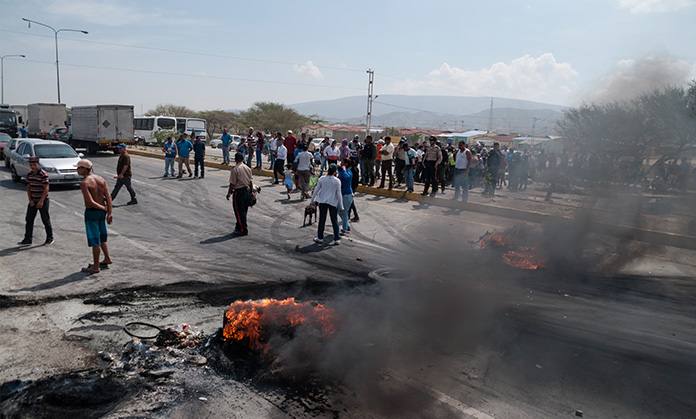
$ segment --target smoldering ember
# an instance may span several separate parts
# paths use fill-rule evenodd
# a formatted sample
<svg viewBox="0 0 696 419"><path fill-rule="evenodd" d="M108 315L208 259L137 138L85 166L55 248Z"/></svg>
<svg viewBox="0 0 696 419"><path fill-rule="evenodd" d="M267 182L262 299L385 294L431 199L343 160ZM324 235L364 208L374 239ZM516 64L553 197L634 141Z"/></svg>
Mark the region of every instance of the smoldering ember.
<svg viewBox="0 0 696 419"><path fill-rule="evenodd" d="M191 417L282 418L688 418L696 416L696 283L696 172L691 165L696 151L696 81L685 87L668 86L627 101L586 105L566 110L557 126L563 137L514 136L491 132L398 132L375 128L368 139L363 127L318 133L330 125L307 120L305 125L273 129L228 124L223 132L206 131L204 118L181 118L183 132L150 141L80 144L66 140L12 138L3 151L8 167L0 169L2 235L0 241L1 418ZM109 115L103 106L74 108L71 119ZM204 124L190 130L194 144L187 139L187 123ZM133 113L128 105L108 111ZM112 124L93 124L102 133Z"/></svg>

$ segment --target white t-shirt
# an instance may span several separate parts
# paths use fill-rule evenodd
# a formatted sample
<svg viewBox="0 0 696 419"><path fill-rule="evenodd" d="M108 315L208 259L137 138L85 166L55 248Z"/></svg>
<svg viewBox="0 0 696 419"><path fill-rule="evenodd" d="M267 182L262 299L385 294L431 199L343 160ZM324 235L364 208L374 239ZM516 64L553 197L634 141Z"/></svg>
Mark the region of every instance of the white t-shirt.
<svg viewBox="0 0 696 419"><path fill-rule="evenodd" d="M340 149L337 147L334 148L330 147L326 147L324 151L324 156L329 160L333 161L337 161L340 155Z"/></svg>
<svg viewBox="0 0 696 419"><path fill-rule="evenodd" d="M287 156L287 149L282 143L278 146L277 151L276 158L280 160L285 160Z"/></svg>
<svg viewBox="0 0 696 419"><path fill-rule="evenodd" d="M313 159L313 155L307 151L303 151L298 154L297 159L298 163L297 170L302 171L310 170L311 168L311 164Z"/></svg>
<svg viewBox="0 0 696 419"><path fill-rule="evenodd" d="M462 151L458 150L456 157L455 164L455 168L458 169L466 169L468 165L469 162L467 156L468 150Z"/></svg>
<svg viewBox="0 0 696 419"><path fill-rule="evenodd" d="M394 159L393 158L394 151L394 147L393 143L388 143L390 144L385 144L382 148L381 153L380 151L382 161L386 161ZM388 154L382 154L385 150Z"/></svg>

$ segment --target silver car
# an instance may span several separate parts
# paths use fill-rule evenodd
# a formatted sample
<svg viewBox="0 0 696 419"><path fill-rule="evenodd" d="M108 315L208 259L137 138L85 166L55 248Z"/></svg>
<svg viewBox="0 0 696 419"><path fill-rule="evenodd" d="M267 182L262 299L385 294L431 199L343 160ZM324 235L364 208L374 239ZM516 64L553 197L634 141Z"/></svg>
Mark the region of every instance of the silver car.
<svg viewBox="0 0 696 419"><path fill-rule="evenodd" d="M29 165L29 157L36 156L40 158L40 166L48 175L50 184L80 184L81 178L77 173L77 169L74 167L84 155L76 153L72 147L64 142L51 140L27 139L20 144L11 152L10 159L10 166L13 181L18 182L28 174L30 170Z"/></svg>

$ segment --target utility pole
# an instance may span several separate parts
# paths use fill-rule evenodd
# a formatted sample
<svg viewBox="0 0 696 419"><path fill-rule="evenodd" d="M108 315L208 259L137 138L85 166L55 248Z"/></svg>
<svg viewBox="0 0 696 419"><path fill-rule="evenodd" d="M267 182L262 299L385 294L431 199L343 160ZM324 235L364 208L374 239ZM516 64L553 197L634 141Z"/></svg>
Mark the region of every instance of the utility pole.
<svg viewBox="0 0 696 419"><path fill-rule="evenodd" d="M368 68L367 72L369 76L368 91L367 105L366 126L366 132L365 136L370 135L372 114L373 91L374 71Z"/></svg>
<svg viewBox="0 0 696 419"><path fill-rule="evenodd" d="M488 133L492 132L493 114L493 98L491 97L490 107L489 116Z"/></svg>

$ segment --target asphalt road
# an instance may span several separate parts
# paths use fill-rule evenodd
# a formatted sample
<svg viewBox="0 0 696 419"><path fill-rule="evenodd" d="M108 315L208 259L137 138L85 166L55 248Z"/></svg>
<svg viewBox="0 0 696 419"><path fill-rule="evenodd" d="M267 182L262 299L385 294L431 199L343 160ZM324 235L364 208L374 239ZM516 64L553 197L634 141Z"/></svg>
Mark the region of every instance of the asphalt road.
<svg viewBox="0 0 696 419"><path fill-rule="evenodd" d="M186 418L194 412L210 416L265 417L571 417L580 409L585 417L694 417L696 406L692 393L696 385L694 252L653 247L635 255L620 269L599 271L591 266L570 270L521 271L501 264L498 256L480 251L476 242L486 231L511 227L519 221L375 196L356 197L360 219L338 247L314 245L316 226L302 227L304 203L296 196L288 202L283 186L272 186L267 178L255 179L263 189L249 215L250 236L233 238L234 218L230 202L225 200L228 171L209 169L204 180L162 178L163 161L133 155L134 185L140 204L126 207L129 196L124 188L116 199L108 244L115 264L99 274L88 276L79 271L92 260L84 234L82 197L78 188L53 188L50 193L56 244L20 249L14 244L22 239L26 198L25 184L12 183L8 170L0 168L0 225L0 330L6 331L2 342L0 382L35 380L72 371L104 367L99 351L118 353L129 339L120 328L129 321L143 321L165 326L188 323L210 335L217 332L226 306L237 299L295 296L331 304L347 320L334 352L321 354L322 365L343 385L315 407L283 393L233 380L213 368L179 375L150 398L137 394L128 399L135 412L119 405L117 412ZM96 173L114 185L116 156L103 154L93 158ZM368 273L384 267L396 267L408 277L368 281ZM43 227L37 218L34 242L43 243ZM152 403L156 398L169 402L165 409Z"/></svg>

